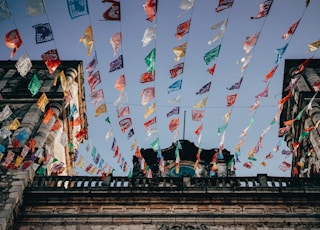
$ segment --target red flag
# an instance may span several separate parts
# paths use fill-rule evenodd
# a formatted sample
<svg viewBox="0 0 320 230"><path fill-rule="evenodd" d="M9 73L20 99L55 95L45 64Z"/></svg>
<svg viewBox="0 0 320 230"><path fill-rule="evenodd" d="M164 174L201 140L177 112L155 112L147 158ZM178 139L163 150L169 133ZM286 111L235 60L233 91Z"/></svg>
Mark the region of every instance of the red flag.
<svg viewBox="0 0 320 230"><path fill-rule="evenodd" d="M305 68L307 66L308 66L311 61L313 57L312 57L308 59L307 59L302 63L299 65L298 70L297 70L292 74L298 74L302 72Z"/></svg>
<svg viewBox="0 0 320 230"><path fill-rule="evenodd" d="M218 7L214 10L217 12L221 12L221 11L232 7L234 0L219 0L219 2Z"/></svg>
<svg viewBox="0 0 320 230"><path fill-rule="evenodd" d="M50 74L53 74L54 72L58 67L61 64L57 49L53 49L48 51L47 52L42 54L41 57L44 62L46 65L48 69Z"/></svg>
<svg viewBox="0 0 320 230"><path fill-rule="evenodd" d="M119 149L118 144L116 147L115 145L115 149L114 153L113 158L116 158L119 154Z"/></svg>
<svg viewBox="0 0 320 230"><path fill-rule="evenodd" d="M84 138L88 135L88 132L86 128L84 128L80 130L75 136L78 142L82 142Z"/></svg>
<svg viewBox="0 0 320 230"><path fill-rule="evenodd" d="M252 162L246 162L242 165L245 167L249 169L253 168L252 167Z"/></svg>
<svg viewBox="0 0 320 230"><path fill-rule="evenodd" d="M103 18L106 20L116 21L120 21L121 19L120 2L114 1L108 1L104 0L103 2L111 2L112 4L103 14Z"/></svg>
<svg viewBox="0 0 320 230"><path fill-rule="evenodd" d="M209 74L213 75L216 67L216 64L215 64L211 67L207 69L209 70L206 70L210 73Z"/></svg>
<svg viewBox="0 0 320 230"><path fill-rule="evenodd" d="M190 23L191 25L191 19L188 20L178 25L178 27L177 27L175 36L179 41L185 34L189 33Z"/></svg>
<svg viewBox="0 0 320 230"><path fill-rule="evenodd" d="M179 125L179 118L174 118L170 121L169 126L169 130L172 132L177 129L177 128Z"/></svg>
<svg viewBox="0 0 320 230"><path fill-rule="evenodd" d="M232 94L234 95L228 95L227 98L227 106L231 106L235 103L237 96L237 94Z"/></svg>
<svg viewBox="0 0 320 230"><path fill-rule="evenodd" d="M278 67L278 65L277 65L265 76L265 80L263 81L267 82L270 78L272 78L274 74Z"/></svg>
<svg viewBox="0 0 320 230"><path fill-rule="evenodd" d="M156 123L156 117L153 118L148 121L144 123L144 125L146 129L151 125Z"/></svg>
<svg viewBox="0 0 320 230"><path fill-rule="evenodd" d="M50 121L54 114L54 110L51 108L49 108L46 112L44 116L43 121L44 124L48 124L49 120Z"/></svg>
<svg viewBox="0 0 320 230"><path fill-rule="evenodd" d="M150 72L147 72L143 73L140 77L140 83L144 83L151 82L155 80L155 76L154 73Z"/></svg>
<svg viewBox="0 0 320 230"><path fill-rule="evenodd" d="M127 129L132 125L132 121L131 118L125 118L120 121L119 122L119 123L122 133L126 132Z"/></svg>
<svg viewBox="0 0 320 230"><path fill-rule="evenodd" d="M195 130L195 134L198 135L201 133L203 126L202 122L199 127Z"/></svg>
<svg viewBox="0 0 320 230"><path fill-rule="evenodd" d="M284 97L278 101L278 105L281 105L287 101L288 101L288 100L291 96L291 91L289 91L289 93Z"/></svg>
<svg viewBox="0 0 320 230"><path fill-rule="evenodd" d="M61 125L59 121L60 120L56 120L50 131L55 131L61 127Z"/></svg>
<svg viewBox="0 0 320 230"><path fill-rule="evenodd" d="M299 20L290 26L286 32L282 37L282 39L286 40L289 36L293 35L300 22L300 18Z"/></svg>
<svg viewBox="0 0 320 230"><path fill-rule="evenodd" d="M16 52L17 50L22 44L23 43L19 33L17 29L16 29L8 32L5 37L5 43L8 48L13 49L10 55L10 58L12 58Z"/></svg>
<svg viewBox="0 0 320 230"><path fill-rule="evenodd" d="M180 63L176 65L171 69L170 68L170 72L171 78L174 78L183 73L184 65L183 61L182 63Z"/></svg>
<svg viewBox="0 0 320 230"><path fill-rule="evenodd" d="M140 149L138 146L135 151L135 156L139 159L143 158L142 157L140 150Z"/></svg>
<svg viewBox="0 0 320 230"><path fill-rule="evenodd" d="M81 117L80 116L75 119L75 120L71 122L70 126L73 127L79 125L81 125L82 121Z"/></svg>
<svg viewBox="0 0 320 230"><path fill-rule="evenodd" d="M255 17L250 17L250 19L257 19L267 16L271 7L273 0L268 0L264 1L264 2L260 4L259 8L259 12L257 16Z"/></svg>
<svg viewBox="0 0 320 230"><path fill-rule="evenodd" d="M144 4L143 5L144 10L148 18L146 20L150 21L151 22L153 21L156 15L157 11L157 0L146 0L146 3Z"/></svg>

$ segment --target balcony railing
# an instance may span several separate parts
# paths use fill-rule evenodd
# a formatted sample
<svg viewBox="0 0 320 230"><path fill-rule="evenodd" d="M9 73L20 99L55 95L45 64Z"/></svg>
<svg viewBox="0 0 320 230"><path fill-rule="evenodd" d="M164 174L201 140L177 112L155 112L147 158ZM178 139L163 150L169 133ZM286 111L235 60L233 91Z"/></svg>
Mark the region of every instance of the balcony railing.
<svg viewBox="0 0 320 230"><path fill-rule="evenodd" d="M76 176L35 176L32 184L27 188L33 190L67 190L78 191L93 190L100 191L98 190L119 191L163 191L210 191L237 190L241 191L246 190L283 190L302 189L310 191L315 190L320 191L320 180L316 178L305 178L301 179L284 177L269 177L266 175L259 175L256 177L229 177L225 178L221 177L205 178L183 177L179 178L175 177L143 178L113 177L108 176L103 179L100 177Z"/></svg>

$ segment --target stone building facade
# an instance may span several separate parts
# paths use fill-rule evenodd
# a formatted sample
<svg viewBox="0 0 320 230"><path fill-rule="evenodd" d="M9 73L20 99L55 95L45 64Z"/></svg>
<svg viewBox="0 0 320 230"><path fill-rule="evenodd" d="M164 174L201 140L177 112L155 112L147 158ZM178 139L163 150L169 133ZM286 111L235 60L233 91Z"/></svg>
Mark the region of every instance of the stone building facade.
<svg viewBox="0 0 320 230"><path fill-rule="evenodd" d="M3 170L10 168L26 168L30 165L38 174L49 175L52 173L62 175L75 175L75 165L73 159L74 155L82 140L76 138L77 133L87 128L87 121L82 61L63 61L57 70L52 74L49 73L48 69L43 61L32 61L32 66L26 76L22 77L17 70L15 61L0 61L0 92L1 96L0 105L0 138L2 158L1 165ZM78 121L77 125L72 125L74 121Z"/></svg>
<svg viewBox="0 0 320 230"><path fill-rule="evenodd" d="M289 60L291 59L285 61L285 68L284 73L282 98L289 98L283 105L283 108L280 119L280 123L279 136L284 136L284 139L293 154L292 176L297 177L315 177L319 176L320 168L320 129L319 125L320 119L320 94L318 93L320 82L320 59L300 60Z"/></svg>

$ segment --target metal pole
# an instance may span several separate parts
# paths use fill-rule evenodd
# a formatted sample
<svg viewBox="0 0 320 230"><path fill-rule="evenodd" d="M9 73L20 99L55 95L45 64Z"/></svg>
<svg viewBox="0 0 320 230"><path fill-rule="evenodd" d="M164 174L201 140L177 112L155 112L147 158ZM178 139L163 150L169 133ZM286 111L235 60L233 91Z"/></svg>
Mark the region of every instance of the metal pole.
<svg viewBox="0 0 320 230"><path fill-rule="evenodd" d="M183 140L185 140L185 125L186 113L186 109L184 112L183 128Z"/></svg>

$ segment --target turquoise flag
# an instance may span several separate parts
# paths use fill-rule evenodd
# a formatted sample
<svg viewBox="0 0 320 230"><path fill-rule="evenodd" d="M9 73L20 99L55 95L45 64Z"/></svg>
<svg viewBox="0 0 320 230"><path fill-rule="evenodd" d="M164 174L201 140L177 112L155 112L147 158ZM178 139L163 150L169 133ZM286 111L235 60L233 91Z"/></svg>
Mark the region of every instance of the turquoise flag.
<svg viewBox="0 0 320 230"><path fill-rule="evenodd" d="M182 85L182 79L176 81L168 87L168 93L172 92L173 91L180 90Z"/></svg>
<svg viewBox="0 0 320 230"><path fill-rule="evenodd" d="M284 54L289 43L287 43L284 47L276 49L277 57L275 63L277 65L278 65L283 55Z"/></svg>
<svg viewBox="0 0 320 230"><path fill-rule="evenodd" d="M221 46L221 44L217 46L211 50L207 52L204 56L204 60L207 65L213 60L216 60L218 58Z"/></svg>

